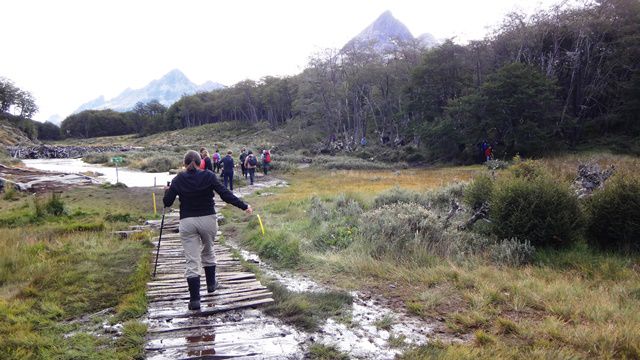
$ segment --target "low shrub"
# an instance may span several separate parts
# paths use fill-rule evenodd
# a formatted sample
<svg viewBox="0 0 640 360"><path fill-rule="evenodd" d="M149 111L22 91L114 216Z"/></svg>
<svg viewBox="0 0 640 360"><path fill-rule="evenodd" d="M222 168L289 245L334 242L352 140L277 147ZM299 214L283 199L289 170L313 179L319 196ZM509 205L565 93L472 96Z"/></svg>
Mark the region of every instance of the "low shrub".
<svg viewBox="0 0 640 360"><path fill-rule="evenodd" d="M429 191L422 196L421 203L429 208L440 210L450 210L452 200L457 201L463 198L464 192L467 184L463 183L454 182L443 187Z"/></svg>
<svg viewBox="0 0 640 360"><path fill-rule="evenodd" d="M177 158L173 157L163 156L156 156L148 159L141 164L140 169L146 172L166 172L172 169L179 167L179 163Z"/></svg>
<svg viewBox="0 0 640 360"><path fill-rule="evenodd" d="M55 193L52 193L51 196L44 206L46 213L56 216L59 216L65 213L64 202L61 200L59 195Z"/></svg>
<svg viewBox="0 0 640 360"><path fill-rule="evenodd" d="M476 210L480 208L483 203L488 203L494 188L494 180L490 177L485 174L478 176L469 184L465 190L464 195L464 203L468 205L471 209Z"/></svg>
<svg viewBox="0 0 640 360"><path fill-rule="evenodd" d="M335 209L338 215L345 220L352 220L346 222L353 223L363 212L363 208L359 200L349 195L341 194L337 197L335 205Z"/></svg>
<svg viewBox="0 0 640 360"><path fill-rule="evenodd" d="M390 164L351 157L341 157L317 156L311 164L325 169L340 170L383 170L398 169L398 168L405 169L409 167L406 163L396 163Z"/></svg>
<svg viewBox="0 0 640 360"><path fill-rule="evenodd" d="M569 245L576 237L581 224L581 214L576 197L571 192L568 187L538 174L533 177L534 172L527 175L504 179L496 183L490 200L491 204L489 215L492 222L492 232L500 239L515 238L529 241L534 247L545 246L559 247Z"/></svg>
<svg viewBox="0 0 640 360"><path fill-rule="evenodd" d="M298 168L299 167L295 164L290 162L278 160L273 160L270 164L270 170L279 172L280 173L290 173L295 172Z"/></svg>
<svg viewBox="0 0 640 360"><path fill-rule="evenodd" d="M285 267L290 267L296 265L299 261L301 257L300 244L299 240L292 238L289 233L282 231L267 231L263 236L261 232L256 232L249 238L249 242L257 249L258 254L262 257L275 261L279 265Z"/></svg>
<svg viewBox="0 0 640 360"><path fill-rule="evenodd" d="M72 223L64 224L56 228L55 230L60 233L85 232L99 232L105 230L105 225L101 222L74 222Z"/></svg>
<svg viewBox="0 0 640 360"><path fill-rule="evenodd" d="M586 229L586 236L591 245L601 249L628 252L640 252L640 178L628 176L615 177L603 190L595 193L585 204L587 222Z"/></svg>
<svg viewBox="0 0 640 360"><path fill-rule="evenodd" d="M442 243L445 237L441 222L434 213L416 203L399 203L387 205L364 213L362 217L361 234L363 239L369 246L372 255L379 258L389 254L397 258L405 258L419 248L435 251L435 247Z"/></svg>
<svg viewBox="0 0 640 360"><path fill-rule="evenodd" d="M7 183L5 182L3 188L2 186L3 192L3 199L9 201L13 201L18 199L18 193L15 188L13 184Z"/></svg>
<svg viewBox="0 0 640 360"><path fill-rule="evenodd" d="M104 164L109 163L111 158L110 154L106 153L90 153L83 156L82 160L87 163L94 164Z"/></svg>
<svg viewBox="0 0 640 360"><path fill-rule="evenodd" d="M546 175L543 167L541 163L533 160L526 160L517 162L509 168L509 171L514 177L528 179L532 180L538 178L543 177Z"/></svg>
<svg viewBox="0 0 640 360"><path fill-rule="evenodd" d="M535 248L531 245L529 241L520 241L514 238L515 239L507 239L494 244L489 248L488 253L489 256L494 263L516 267L531 263L535 253Z"/></svg>
<svg viewBox="0 0 640 360"><path fill-rule="evenodd" d="M416 204L427 205L425 200L420 193L404 189L397 187L391 189L383 192L378 195L374 200L374 207L377 208L384 207L382 206L402 203L412 203Z"/></svg>
<svg viewBox="0 0 640 360"><path fill-rule="evenodd" d="M315 248L319 250L339 250L347 248L353 242L357 232L357 228L346 226L332 226L325 232L323 232L312 240L312 243Z"/></svg>
<svg viewBox="0 0 640 360"><path fill-rule="evenodd" d="M309 211L308 213L310 218L314 223L318 223L329 220L331 217L331 211L325 203L318 197L313 196L310 201Z"/></svg>
<svg viewBox="0 0 640 360"><path fill-rule="evenodd" d="M105 215L105 221L110 222L130 222L134 220L131 214L127 213L121 213L123 214L118 213L114 214L109 213Z"/></svg>
<svg viewBox="0 0 640 360"><path fill-rule="evenodd" d="M495 159L494 160L490 160L485 162L485 166L490 170L498 170L507 169L510 165L510 163L506 161Z"/></svg>

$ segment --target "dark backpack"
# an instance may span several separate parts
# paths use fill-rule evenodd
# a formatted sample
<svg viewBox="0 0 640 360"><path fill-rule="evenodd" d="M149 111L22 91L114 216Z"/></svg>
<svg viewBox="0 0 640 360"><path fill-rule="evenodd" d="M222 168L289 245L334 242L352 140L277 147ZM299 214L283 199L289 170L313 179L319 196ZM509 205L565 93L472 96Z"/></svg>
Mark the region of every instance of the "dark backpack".
<svg viewBox="0 0 640 360"><path fill-rule="evenodd" d="M249 164L249 165L254 166L258 165L257 164L257 160L255 156L251 155L250 154L249 161L248 160Z"/></svg>

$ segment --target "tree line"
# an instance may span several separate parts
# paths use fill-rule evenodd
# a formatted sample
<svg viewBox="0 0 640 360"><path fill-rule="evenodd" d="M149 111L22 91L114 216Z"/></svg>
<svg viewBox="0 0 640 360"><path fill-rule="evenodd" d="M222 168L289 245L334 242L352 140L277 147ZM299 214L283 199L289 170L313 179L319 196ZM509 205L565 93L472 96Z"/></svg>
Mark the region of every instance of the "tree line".
<svg viewBox="0 0 640 360"><path fill-rule="evenodd" d="M121 114L110 112L85 112L71 116L62 123L65 136L94 136L98 134L135 132L144 134L230 120L249 124L266 120L275 130L293 119L300 119L319 128L324 138L335 138L357 146L363 136L374 141L389 139L396 144L408 144L424 149L430 160L469 162L479 154L477 144L485 140L493 145L495 154L506 157L518 154L532 156L608 138L623 141L639 134L640 84L640 3L635 0L598 0L579 8L557 6L528 17L515 13L506 17L501 25L485 39L460 45L448 40L436 48L426 49L416 42L400 42L382 52L372 44L322 52L313 56L301 74L288 77L266 77L258 81L246 80L224 89L183 97L164 111L145 112L139 110Z"/></svg>
<svg viewBox="0 0 640 360"><path fill-rule="evenodd" d="M9 79L0 76L0 119L7 121L22 131L31 139L56 139L60 138L60 133L59 129L56 125L49 123L41 123L30 119L39 110L35 98L30 92L19 88Z"/></svg>

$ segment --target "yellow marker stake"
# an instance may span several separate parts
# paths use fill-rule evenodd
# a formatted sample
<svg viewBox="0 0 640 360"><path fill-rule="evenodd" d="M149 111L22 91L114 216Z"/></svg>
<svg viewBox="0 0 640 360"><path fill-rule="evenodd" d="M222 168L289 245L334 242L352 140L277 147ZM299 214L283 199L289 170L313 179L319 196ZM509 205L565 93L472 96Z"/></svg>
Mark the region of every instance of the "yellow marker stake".
<svg viewBox="0 0 640 360"><path fill-rule="evenodd" d="M265 235L265 232L261 218L259 214L256 214L259 221L259 222L263 236Z"/></svg>
<svg viewBox="0 0 640 360"><path fill-rule="evenodd" d="M154 191L152 194L153 204L154 215L157 215L157 211L156 198Z"/></svg>

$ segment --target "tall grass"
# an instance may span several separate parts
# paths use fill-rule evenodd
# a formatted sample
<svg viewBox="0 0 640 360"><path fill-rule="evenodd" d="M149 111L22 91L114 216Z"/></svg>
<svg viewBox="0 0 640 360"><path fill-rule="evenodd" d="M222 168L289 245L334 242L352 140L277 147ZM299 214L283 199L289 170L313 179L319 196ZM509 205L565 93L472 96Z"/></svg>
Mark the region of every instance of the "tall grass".
<svg viewBox="0 0 640 360"><path fill-rule="evenodd" d="M66 359L83 358L128 359L141 357L146 326L134 320L146 311L146 301L144 293L149 276L149 239L120 239L111 234L102 221L105 212L113 205L117 210L119 201L128 202L128 210L140 215L146 212L139 202L130 202L137 197L129 189L111 190L94 188L73 190L61 196L44 197L36 207L29 198L3 205L0 215L5 220L0 231L0 359ZM124 335L117 340L92 334L93 323L86 324L82 321L71 321L113 307L115 316L100 315L93 321L125 321ZM66 201L88 193L92 194L83 211L78 208L79 203ZM8 224L7 219L17 220L38 218L38 221L24 221L19 227Z"/></svg>

